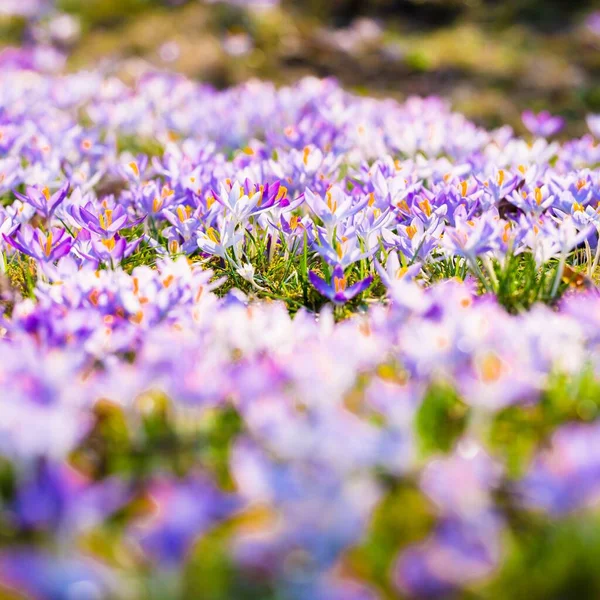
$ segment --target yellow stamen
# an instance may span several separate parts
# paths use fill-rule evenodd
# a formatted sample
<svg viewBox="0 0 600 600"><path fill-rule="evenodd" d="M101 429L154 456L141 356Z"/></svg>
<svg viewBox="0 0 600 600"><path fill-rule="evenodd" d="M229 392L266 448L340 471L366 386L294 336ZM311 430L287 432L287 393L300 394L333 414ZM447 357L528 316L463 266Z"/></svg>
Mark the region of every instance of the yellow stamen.
<svg viewBox="0 0 600 600"><path fill-rule="evenodd" d="M337 293L341 292L345 290L347 285L347 281L345 277L340 278L336 277L334 277L334 288L336 292Z"/></svg>
<svg viewBox="0 0 600 600"><path fill-rule="evenodd" d="M399 202L398 202L396 206L401 210L407 213L410 213L410 209L406 201L407 200L403 200Z"/></svg>
<svg viewBox="0 0 600 600"><path fill-rule="evenodd" d="M465 181L462 181L460 185L461 189L461 193L463 197L466 197L468 189L468 183L465 179Z"/></svg>
<svg viewBox="0 0 600 600"><path fill-rule="evenodd" d="M93 306L97 306L98 304L100 292L96 289L95 289L90 292L88 297L90 301Z"/></svg>
<svg viewBox="0 0 600 600"><path fill-rule="evenodd" d="M432 209L428 199L425 199L421 202L419 202L419 206L428 217L432 215Z"/></svg>
<svg viewBox="0 0 600 600"><path fill-rule="evenodd" d="M213 227L209 227L206 232L206 234L213 243L218 244L218 242L219 244L218 233Z"/></svg>
<svg viewBox="0 0 600 600"><path fill-rule="evenodd" d="M48 187L44 187L42 191L42 193L46 199L48 201L50 198L50 192Z"/></svg>
<svg viewBox="0 0 600 600"><path fill-rule="evenodd" d="M310 155L310 149L308 146L304 148L303 153L303 162L306 167L308 163L308 159Z"/></svg>
<svg viewBox="0 0 600 600"><path fill-rule="evenodd" d="M337 208L337 202L334 202L332 199L331 191L327 191L326 196L327 205L331 212L334 214Z"/></svg>
<svg viewBox="0 0 600 600"><path fill-rule="evenodd" d="M128 165L133 172L136 177L139 177L140 174L139 169L136 163L134 162L130 162L129 165Z"/></svg>
<svg viewBox="0 0 600 600"><path fill-rule="evenodd" d="M52 244L53 236L52 232L49 232L47 237L46 239L45 248L45 252L46 256L50 256L50 255L52 248Z"/></svg>
<svg viewBox="0 0 600 600"><path fill-rule="evenodd" d="M498 186L501 186L503 183L505 178L505 174L504 170L499 170L497 177L497 182Z"/></svg>
<svg viewBox="0 0 600 600"><path fill-rule="evenodd" d="M406 227L406 233L411 241L417 232L417 230L416 226L410 225Z"/></svg>
<svg viewBox="0 0 600 600"><path fill-rule="evenodd" d="M276 200L280 200L285 197L288 191L288 189L284 186L280 186L279 190L276 197Z"/></svg>
<svg viewBox="0 0 600 600"><path fill-rule="evenodd" d="M372 191L369 195L368 206L373 206L373 205L375 202L375 196L373 192Z"/></svg>
<svg viewBox="0 0 600 600"><path fill-rule="evenodd" d="M130 317L130 321L131 321L137 324L140 324L143 319L143 313L141 310L139 311Z"/></svg>
<svg viewBox="0 0 600 600"><path fill-rule="evenodd" d="M157 196L156 196L153 201L153 205L152 206L153 212L159 212L162 207L163 202L162 199Z"/></svg>
<svg viewBox="0 0 600 600"><path fill-rule="evenodd" d="M102 244L111 252L114 248L116 244L114 237L112 238L102 240Z"/></svg>
<svg viewBox="0 0 600 600"><path fill-rule="evenodd" d="M481 379L486 383L492 383L500 379L503 369L502 361L494 354L487 354L481 362L480 367Z"/></svg>
<svg viewBox="0 0 600 600"><path fill-rule="evenodd" d="M537 204L540 205L542 202L542 193L540 188L538 187L536 187L534 191L534 196Z"/></svg>

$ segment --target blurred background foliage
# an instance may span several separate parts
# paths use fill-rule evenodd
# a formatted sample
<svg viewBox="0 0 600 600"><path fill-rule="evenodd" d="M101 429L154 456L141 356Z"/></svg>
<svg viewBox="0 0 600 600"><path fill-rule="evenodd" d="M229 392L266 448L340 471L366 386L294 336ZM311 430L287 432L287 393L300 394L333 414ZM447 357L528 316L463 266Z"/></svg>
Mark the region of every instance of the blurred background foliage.
<svg viewBox="0 0 600 600"><path fill-rule="evenodd" d="M210 82L221 88L256 77L281 84L292 82L304 75L333 76L355 92L401 99L412 94L438 94L451 99L455 108L487 127L508 123L523 133L519 115L524 108L549 109L564 116L569 124L563 135L581 135L585 130L583 118L587 112L600 112L600 4L599 0L327 0L238 0L228 2L189 0L56 0L56 7L76 17L79 33L66 43L70 54L68 68L77 69L112 61L122 61L123 75L133 74L148 63ZM0 36L8 43L14 43L22 34L24 22L13 19L1 23Z"/></svg>

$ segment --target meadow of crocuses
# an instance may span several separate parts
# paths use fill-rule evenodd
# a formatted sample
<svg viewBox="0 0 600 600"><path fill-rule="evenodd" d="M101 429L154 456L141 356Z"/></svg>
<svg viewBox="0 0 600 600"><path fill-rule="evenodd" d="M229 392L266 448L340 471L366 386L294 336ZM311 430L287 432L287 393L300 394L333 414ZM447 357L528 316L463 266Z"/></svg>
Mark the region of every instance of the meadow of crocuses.
<svg viewBox="0 0 600 600"><path fill-rule="evenodd" d="M594 279L600 262L600 116L588 116L589 135L569 141L551 141L563 126L560 118L547 113L522 115L530 136L519 139L508 126L491 131L480 128L436 97L391 101L351 95L332 80L307 78L288 88L257 81L221 91L174 74L147 72L126 83L105 69L66 74L45 68L56 57L42 48L5 52L0 66L0 254L2 310L0 341L0 581L3 597L51 600L196 598L214 600L383 600L395 598L594 598L600 596L600 421L600 300Z"/></svg>

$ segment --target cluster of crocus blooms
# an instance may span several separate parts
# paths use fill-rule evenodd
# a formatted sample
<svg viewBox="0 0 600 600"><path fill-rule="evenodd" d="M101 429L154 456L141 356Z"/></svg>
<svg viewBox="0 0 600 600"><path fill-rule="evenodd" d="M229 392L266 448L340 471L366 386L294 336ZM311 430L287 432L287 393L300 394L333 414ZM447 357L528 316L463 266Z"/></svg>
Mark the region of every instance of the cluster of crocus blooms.
<svg viewBox="0 0 600 600"><path fill-rule="evenodd" d="M491 132L476 126L438 98L411 98L403 103L352 96L331 80L305 79L286 89L255 81L222 92L173 74L147 73L130 86L106 72L44 75L20 64L0 71L0 216L3 318L0 341L0 522L6 527L0 550L0 585L35 598L144 598L155 585L169 597L186 597L189 574L207 557L219 556L230 578L224 597L244 597L237 584L263 598L372 600L401 594L427 598L481 588L500 571L509 551L504 545L515 513L559 518L572 511L593 511L600 497L595 454L600 443L595 398L572 399L516 472L492 434L511 415L527 415L548 405L558 380L597 379L600 359L600 299L590 278L600 261L600 150L596 115L588 118L592 135L563 143L546 141L563 123L547 114L523 116L534 139L522 140L506 127ZM367 549L377 543L375 521L400 485L408 485L428 512L430 525L417 539L391 541L385 579L369 576ZM512 315L497 301L507 284L502 271L517 257L527 258L549 281L552 306L538 305ZM270 273L284 271L281 287L296 284L307 298L293 315L279 300ZM447 443L423 444L424 424L450 431ZM579 274L587 289L558 296L568 278Z"/></svg>

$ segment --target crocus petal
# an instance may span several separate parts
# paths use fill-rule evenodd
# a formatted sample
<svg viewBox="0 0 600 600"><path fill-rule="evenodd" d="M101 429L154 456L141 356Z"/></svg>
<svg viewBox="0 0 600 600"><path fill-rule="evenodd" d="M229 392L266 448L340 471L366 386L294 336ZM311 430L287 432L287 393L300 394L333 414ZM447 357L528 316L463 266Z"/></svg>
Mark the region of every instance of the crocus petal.
<svg viewBox="0 0 600 600"><path fill-rule="evenodd" d="M20 243L15 239L7 236L8 235L3 234L3 239L9 244L16 249L25 254L29 256L33 256L32 251L28 249Z"/></svg>
<svg viewBox="0 0 600 600"><path fill-rule="evenodd" d="M311 283L319 293L331 299L332 288L328 285L326 281L320 277L313 271L309 271L309 279Z"/></svg>
<svg viewBox="0 0 600 600"><path fill-rule="evenodd" d="M51 252L52 260L56 260L64 256L69 253L70 249L71 249L72 243L70 239L66 239L56 246Z"/></svg>
<svg viewBox="0 0 600 600"><path fill-rule="evenodd" d="M369 276L364 279L354 284L348 288L345 292L347 299L351 299L362 292L366 290L371 284L373 280L373 276Z"/></svg>

